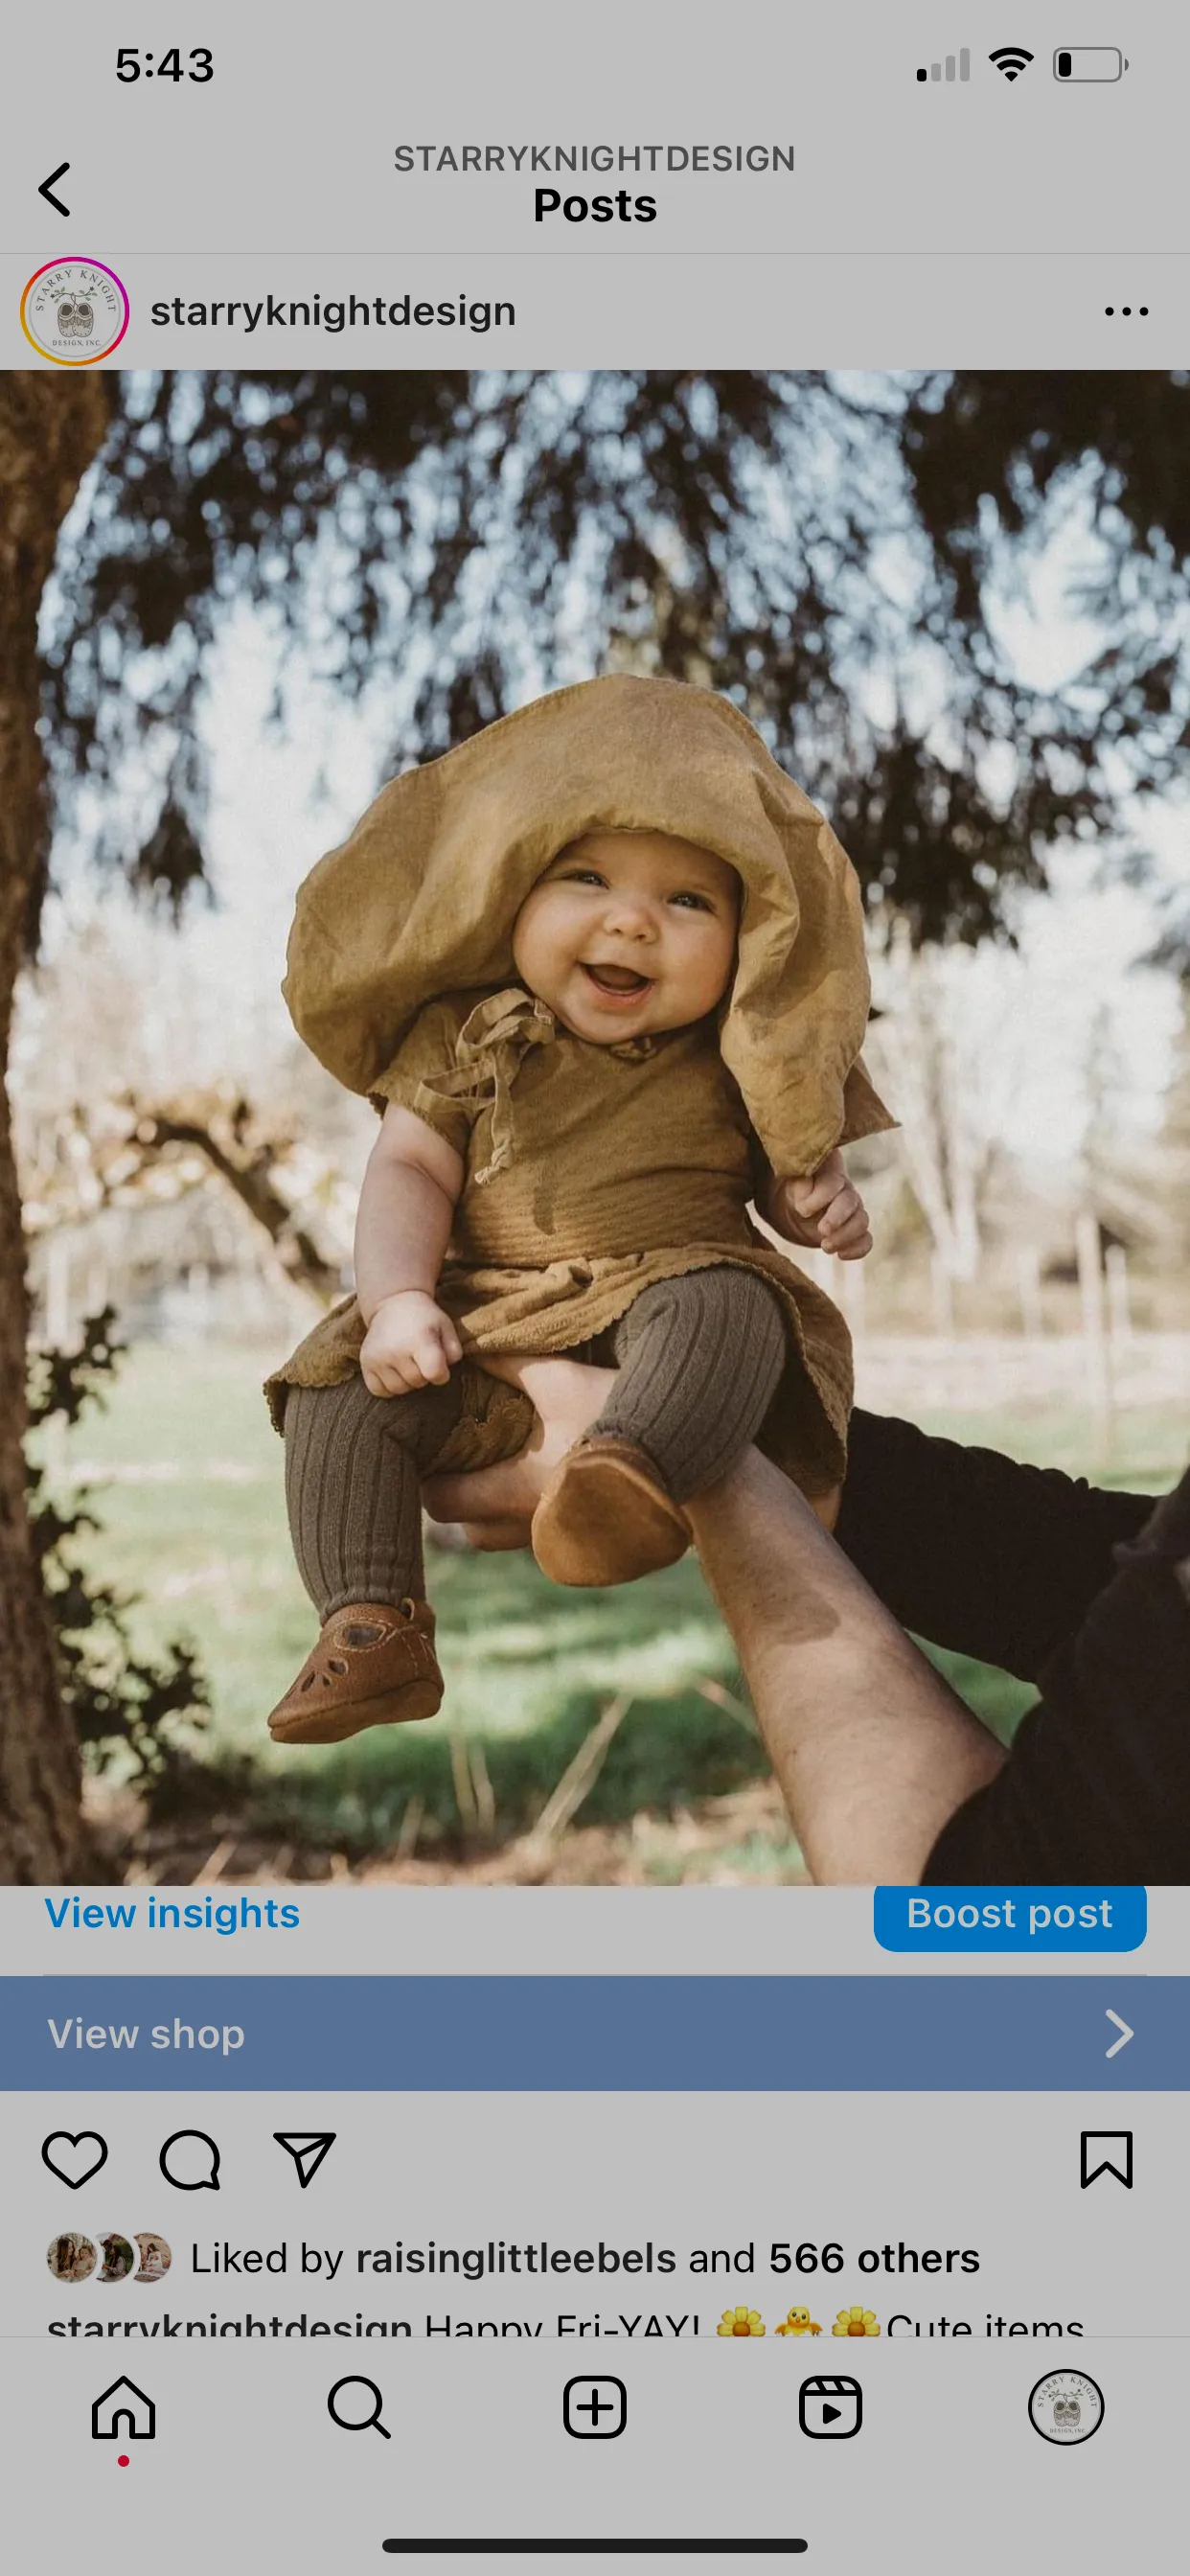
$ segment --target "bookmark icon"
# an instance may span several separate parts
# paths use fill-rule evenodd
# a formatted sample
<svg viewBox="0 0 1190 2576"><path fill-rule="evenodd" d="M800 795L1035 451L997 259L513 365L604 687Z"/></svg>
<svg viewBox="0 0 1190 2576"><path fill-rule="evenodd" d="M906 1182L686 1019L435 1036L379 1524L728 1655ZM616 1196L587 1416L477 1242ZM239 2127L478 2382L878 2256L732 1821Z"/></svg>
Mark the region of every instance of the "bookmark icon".
<svg viewBox="0 0 1190 2576"><path fill-rule="evenodd" d="M1129 2131L1092 2130L1080 2133L1080 2188L1086 2189L1105 2173L1111 2175L1128 2190L1133 2189L1133 2133Z"/></svg>

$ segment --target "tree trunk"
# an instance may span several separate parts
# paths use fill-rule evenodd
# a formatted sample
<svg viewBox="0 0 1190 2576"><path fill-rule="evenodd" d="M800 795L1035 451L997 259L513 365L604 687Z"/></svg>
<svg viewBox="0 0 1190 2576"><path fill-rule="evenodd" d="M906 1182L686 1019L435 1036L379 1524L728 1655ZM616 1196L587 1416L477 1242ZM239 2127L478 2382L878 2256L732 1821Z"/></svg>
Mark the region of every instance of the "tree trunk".
<svg viewBox="0 0 1190 2576"><path fill-rule="evenodd" d="M979 1129L972 1111L986 1084L986 1068L975 1053L961 1016L961 997L948 992L938 956L909 950L907 935L893 935L897 971L888 1015L879 1022L871 1050L874 1062L888 1066L887 1087L902 1120L901 1157L910 1187L926 1221L941 1272L953 1283L973 1283L978 1277L981 1252L981 1202L991 1158L989 1139Z"/></svg>
<svg viewBox="0 0 1190 2576"><path fill-rule="evenodd" d="M37 724L41 705L36 617L64 518L103 437L113 402L114 381L85 371L62 373L0 372L0 1062L7 1062L15 985L44 883L47 847L46 772ZM79 1757L70 1721L62 1705L37 1561L32 1549L26 1509L24 1456L27 1301L24 1246L6 1088L0 1082L0 1884L54 1883L77 1873L87 1858L81 1815Z"/></svg>

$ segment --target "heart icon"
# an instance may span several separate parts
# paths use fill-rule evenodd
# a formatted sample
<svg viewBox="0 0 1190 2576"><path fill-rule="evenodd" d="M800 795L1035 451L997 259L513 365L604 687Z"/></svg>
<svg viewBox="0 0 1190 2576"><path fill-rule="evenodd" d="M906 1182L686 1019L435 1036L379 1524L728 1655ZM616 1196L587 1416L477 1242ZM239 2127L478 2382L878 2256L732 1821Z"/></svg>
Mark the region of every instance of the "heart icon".
<svg viewBox="0 0 1190 2576"><path fill-rule="evenodd" d="M51 2172L72 2190L80 2187L95 2175L107 2161L108 2151L106 2142L98 2133L89 2131L73 2134L62 2131L50 2134L43 2143L41 2151L43 2161Z"/></svg>

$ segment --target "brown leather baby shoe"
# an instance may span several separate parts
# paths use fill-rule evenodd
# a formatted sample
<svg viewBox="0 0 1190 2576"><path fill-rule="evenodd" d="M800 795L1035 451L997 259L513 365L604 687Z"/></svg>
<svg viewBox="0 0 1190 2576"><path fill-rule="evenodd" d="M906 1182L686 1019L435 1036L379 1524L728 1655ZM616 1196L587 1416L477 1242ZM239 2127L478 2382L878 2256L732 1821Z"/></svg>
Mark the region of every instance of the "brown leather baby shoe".
<svg viewBox="0 0 1190 2576"><path fill-rule="evenodd" d="M427 1718L439 1710L444 1686L434 1649L435 1614L427 1603L406 1598L397 1608L373 1602L348 1605L327 1619L315 1648L268 1720L274 1741L284 1744L324 1744L338 1742L372 1726Z"/></svg>
<svg viewBox="0 0 1190 2576"><path fill-rule="evenodd" d="M537 1563L554 1582L571 1586L609 1586L633 1580L676 1562L688 1549L692 1535L684 1513L666 1494L646 1453L627 1439L595 1434L579 1442L561 1461L540 1500L532 1521L532 1546Z"/></svg>

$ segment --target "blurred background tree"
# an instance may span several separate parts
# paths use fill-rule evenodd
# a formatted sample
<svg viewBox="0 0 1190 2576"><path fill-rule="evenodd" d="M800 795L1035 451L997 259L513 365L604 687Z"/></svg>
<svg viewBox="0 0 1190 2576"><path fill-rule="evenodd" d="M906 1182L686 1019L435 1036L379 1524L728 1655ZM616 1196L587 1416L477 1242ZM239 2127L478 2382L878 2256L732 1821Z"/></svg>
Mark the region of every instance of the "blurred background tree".
<svg viewBox="0 0 1190 2576"><path fill-rule="evenodd" d="M1135 870L1134 813L1178 776L1190 705L1190 490L1184 474L1190 376L954 374L842 378L806 373L193 373L66 380L16 372L0 382L0 774L4 786L0 937L0 1038L6 1047L16 973L34 953L56 819L137 890L178 912L203 879L206 778L196 715L226 620L247 601L341 693L393 679L392 766L433 755L544 687L609 665L660 671L727 691L830 813L858 868L876 923L904 923L914 943L1003 935L1014 889L1045 886L1047 853L1066 840ZM0 1130L0 1305L15 1345L0 1381L0 1879L50 1880L80 1866L77 1762L62 1706L23 1498L23 1245L8 1129ZM1005 640L1005 604L1024 601L1039 552L1065 523L1080 529L1079 601L1096 642L1061 687L1029 685ZM1167 954L1186 951L1187 924L1167 922Z"/></svg>
<svg viewBox="0 0 1190 2576"><path fill-rule="evenodd" d="M1162 1217L1167 1262L1184 1275L1190 1267L1190 979L1183 979L1181 991L1181 1024L1175 1049L1172 1076L1167 1093L1161 1139L1160 1177L1162 1193Z"/></svg>

